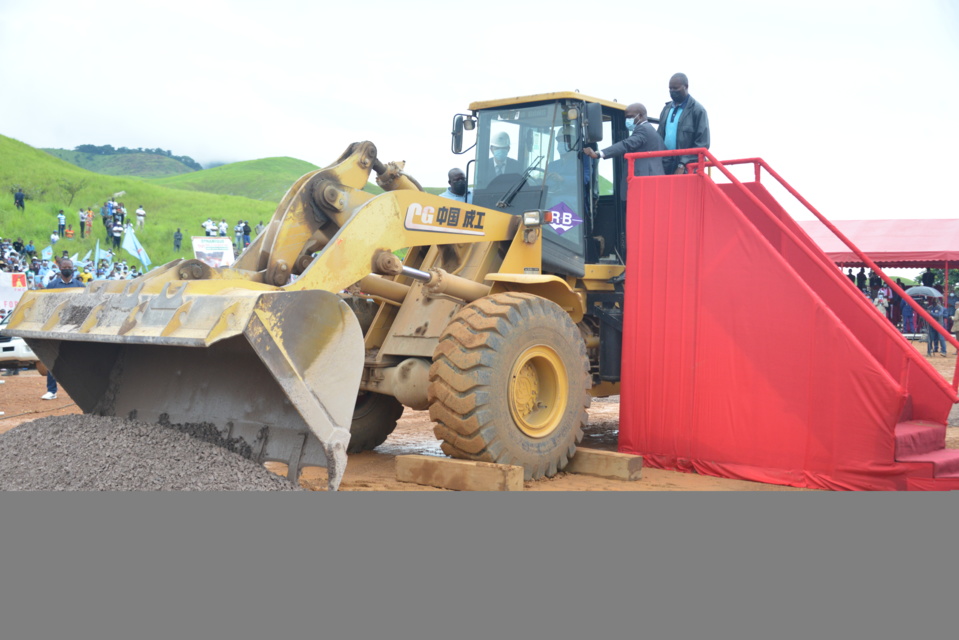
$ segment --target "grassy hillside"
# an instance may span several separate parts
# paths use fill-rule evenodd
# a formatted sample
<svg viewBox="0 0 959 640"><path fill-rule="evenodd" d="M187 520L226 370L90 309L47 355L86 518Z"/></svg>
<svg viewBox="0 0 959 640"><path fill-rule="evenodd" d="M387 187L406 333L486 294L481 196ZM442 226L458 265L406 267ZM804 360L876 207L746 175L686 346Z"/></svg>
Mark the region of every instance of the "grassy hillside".
<svg viewBox="0 0 959 640"><path fill-rule="evenodd" d="M278 203L292 184L303 175L320 168L308 162L287 157L275 157L264 159L238 162L200 171L152 180L156 184L174 188L226 195L233 195Z"/></svg>
<svg viewBox="0 0 959 640"><path fill-rule="evenodd" d="M134 176L142 178L159 178L189 173L195 171L178 160L164 156L145 153L135 153L102 155L88 154L70 150L58 149L41 149L43 151L86 170L101 174L115 176Z"/></svg>
<svg viewBox="0 0 959 640"><path fill-rule="evenodd" d="M178 189L239 196L278 203L294 183L305 174L320 168L308 162L288 157L275 157L264 159L238 162L178 176L151 180L155 184ZM364 190L375 195L383 193L382 189L373 182L368 182ZM427 192L438 194L445 191L445 187L424 187Z"/></svg>
<svg viewBox="0 0 959 640"><path fill-rule="evenodd" d="M55 248L57 255L64 250L84 256L100 238L102 248L106 246L106 234L98 214L95 219L92 238L80 240L78 208L92 208L97 215L104 201L114 194L125 205L132 220L135 209L142 204L147 212L147 227L137 235L155 266L182 257L192 257L192 248L187 240L176 255L172 248L172 235L178 227L186 237L203 234L200 224L208 217L227 220L231 231L238 219L248 220L252 227L271 218L277 203L299 177L318 168L308 162L284 157L241 162L205 170L151 180L127 176L114 176L88 171L16 140L0 135L0 236L32 240L39 251L47 246L50 234L57 226L56 213L63 209L77 233L73 240L62 239ZM13 207L13 194L18 186L27 194L26 212L22 214ZM123 154L115 156L91 156L95 158L139 158L171 160L154 154ZM382 190L373 183L367 183L366 191L378 195ZM445 186L425 188L435 194L445 191ZM124 259L133 260L123 252Z"/></svg>
<svg viewBox="0 0 959 640"><path fill-rule="evenodd" d="M172 234L179 226L185 236L202 235L200 223L208 217L227 220L231 227L240 219L249 220L252 227L260 220L267 222L272 215L276 204L240 197L187 191L164 187L139 178L106 176L87 171L13 139L0 135L0 236L33 240L38 250L47 246L50 233L57 228L56 213L62 208L67 215L67 222L78 228L78 207L92 207L97 213L105 200L115 193L126 192L118 200L124 202L131 217L137 207L142 205L148 213L146 228L137 235L155 266L180 257L192 257L192 249L186 240L179 254L174 254L172 247ZM63 250L82 255L94 247L97 239L104 245L105 230L98 218L94 223L92 239L79 240L79 232L74 240L61 240L55 248L58 253ZM21 213L13 207L13 194L19 184L27 196L25 213Z"/></svg>

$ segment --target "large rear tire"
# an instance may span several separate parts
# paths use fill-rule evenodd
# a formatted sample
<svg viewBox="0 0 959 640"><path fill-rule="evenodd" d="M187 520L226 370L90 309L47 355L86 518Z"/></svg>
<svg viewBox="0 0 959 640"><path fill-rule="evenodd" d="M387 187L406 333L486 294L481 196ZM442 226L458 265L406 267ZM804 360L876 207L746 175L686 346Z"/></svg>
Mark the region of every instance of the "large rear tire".
<svg viewBox="0 0 959 640"><path fill-rule="evenodd" d="M568 314L550 300L526 293L500 293L475 301L456 314L441 336L430 372L430 415L443 452L452 457L523 466L525 479L549 478L565 467L583 436L583 427L588 420L590 377L585 343Z"/></svg>
<svg viewBox="0 0 959 640"><path fill-rule="evenodd" d="M357 399L350 430L351 435L349 444L347 448L347 453L358 453L371 450L382 444L395 429L404 409L403 405L392 396L370 392L361 391Z"/></svg>

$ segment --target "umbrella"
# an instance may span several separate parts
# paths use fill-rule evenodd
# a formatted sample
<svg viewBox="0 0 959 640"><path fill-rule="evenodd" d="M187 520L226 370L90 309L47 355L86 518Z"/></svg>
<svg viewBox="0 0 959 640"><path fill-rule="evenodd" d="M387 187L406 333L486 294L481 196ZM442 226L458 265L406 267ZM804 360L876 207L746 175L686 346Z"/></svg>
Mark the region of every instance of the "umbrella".
<svg viewBox="0 0 959 640"><path fill-rule="evenodd" d="M923 286L915 286L905 290L906 294L912 297L918 296L939 297L943 297L943 294L931 287Z"/></svg>

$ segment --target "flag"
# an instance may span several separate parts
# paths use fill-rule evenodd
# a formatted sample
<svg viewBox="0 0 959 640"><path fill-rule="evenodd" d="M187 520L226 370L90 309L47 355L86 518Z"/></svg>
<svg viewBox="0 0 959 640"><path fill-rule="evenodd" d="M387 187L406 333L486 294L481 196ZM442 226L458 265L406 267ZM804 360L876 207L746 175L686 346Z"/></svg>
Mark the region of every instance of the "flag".
<svg viewBox="0 0 959 640"><path fill-rule="evenodd" d="M85 262L90 260L92 252L92 250L89 250L84 257L83 260Z"/></svg>
<svg viewBox="0 0 959 640"><path fill-rule="evenodd" d="M78 260L79 255L80 254L76 253L70 258L72 262L76 263Z"/></svg>
<svg viewBox="0 0 959 640"><path fill-rule="evenodd" d="M52 246L48 246L41 251L41 258L43 259L50 260L53 255L53 251Z"/></svg>
<svg viewBox="0 0 959 640"><path fill-rule="evenodd" d="M100 250L99 245L99 240L97 240L96 248L94 254L94 264L98 269L102 259L108 261L107 269L109 269L112 265L112 259L113 255L111 251L105 250Z"/></svg>
<svg viewBox="0 0 959 640"><path fill-rule="evenodd" d="M139 260L145 268L149 269L151 262L145 250L136 237L135 232L131 229L124 233L124 237L121 246L123 249Z"/></svg>

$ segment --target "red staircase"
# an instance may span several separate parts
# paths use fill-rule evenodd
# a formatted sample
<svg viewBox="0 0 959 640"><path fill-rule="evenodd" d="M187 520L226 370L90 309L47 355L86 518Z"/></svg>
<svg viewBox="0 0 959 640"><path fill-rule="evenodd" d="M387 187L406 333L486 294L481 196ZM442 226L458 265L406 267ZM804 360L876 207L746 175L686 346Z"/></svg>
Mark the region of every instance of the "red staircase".
<svg viewBox="0 0 959 640"><path fill-rule="evenodd" d="M918 478L926 479L930 478L955 481L955 488L959 488L959 450L945 448L946 425L920 421L908 421L897 424L895 431L897 461L914 465L914 475Z"/></svg>
<svg viewBox="0 0 959 640"><path fill-rule="evenodd" d="M641 454L649 466L804 487L872 490L959 489L959 450L945 450L945 421L956 399L956 384L950 385L870 303L801 229L759 181L763 168L830 227L827 221L760 159L720 163L703 149L698 167L711 166L730 180L720 185L706 173L630 179L627 230L628 248L620 440L620 451ZM728 171L728 164L753 164L755 181L742 183ZM629 157L667 155L675 152L659 152ZM865 255L863 262L880 272Z"/></svg>

